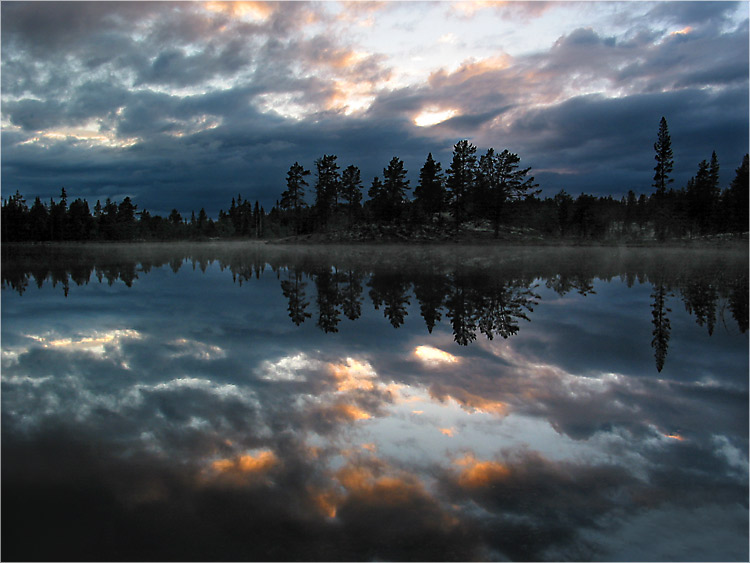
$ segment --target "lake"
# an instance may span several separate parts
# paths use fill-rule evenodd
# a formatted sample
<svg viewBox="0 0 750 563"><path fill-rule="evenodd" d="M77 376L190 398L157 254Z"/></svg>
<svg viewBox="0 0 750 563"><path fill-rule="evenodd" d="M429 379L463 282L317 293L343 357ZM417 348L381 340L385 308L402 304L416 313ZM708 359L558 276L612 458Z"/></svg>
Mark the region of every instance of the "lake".
<svg viewBox="0 0 750 563"><path fill-rule="evenodd" d="M4 560L744 560L748 557L748 252L743 250L689 249L278 246L238 243L2 247L2 553Z"/></svg>

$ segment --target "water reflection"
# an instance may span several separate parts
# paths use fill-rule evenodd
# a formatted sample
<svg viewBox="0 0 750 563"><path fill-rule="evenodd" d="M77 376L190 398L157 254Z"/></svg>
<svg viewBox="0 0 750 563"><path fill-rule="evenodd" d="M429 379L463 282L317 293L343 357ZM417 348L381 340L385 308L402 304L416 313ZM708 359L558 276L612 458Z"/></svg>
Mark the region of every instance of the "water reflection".
<svg viewBox="0 0 750 563"><path fill-rule="evenodd" d="M507 338L518 333L522 320L528 322L540 298L536 291L540 283L562 297L572 290L584 296L594 293L594 279L609 280L618 277L630 287L636 282L651 284L653 336L651 343L658 372L664 367L669 347L671 310L666 303L677 294L698 325L712 334L717 321L725 324L729 315L743 334L748 330L748 272L742 252L723 256L712 251L649 251L600 249L578 252L568 249L525 251L491 251L490 258L468 248L453 252L402 251L370 249L370 253L331 251L322 262L318 251L268 249L259 245L243 252L222 247L184 246L148 246L148 253L123 246L124 255L101 249L13 249L4 253L2 288L12 288L22 295L32 281L40 289L46 280L69 294L71 281L78 286L88 284L93 277L110 285L119 280L130 288L139 275L168 264L175 274L186 264L203 272L217 260L221 269L229 269L236 284L260 278L267 264L280 279L281 292L288 302L289 319L298 326L312 317L309 284L315 286L316 326L326 333L337 332L342 316L353 321L361 316L365 293L375 310L379 310L395 329L404 324L412 297L419 304L420 314L429 333L444 316L450 323L456 343L464 346L476 340L478 332L491 340L496 336Z"/></svg>
<svg viewBox="0 0 750 563"><path fill-rule="evenodd" d="M179 247L42 249L42 260L29 251L3 252L2 460L5 559L250 560L479 560L483 559L746 560L748 555L747 258L744 253L544 249L493 251L486 249L271 249L254 245Z"/></svg>

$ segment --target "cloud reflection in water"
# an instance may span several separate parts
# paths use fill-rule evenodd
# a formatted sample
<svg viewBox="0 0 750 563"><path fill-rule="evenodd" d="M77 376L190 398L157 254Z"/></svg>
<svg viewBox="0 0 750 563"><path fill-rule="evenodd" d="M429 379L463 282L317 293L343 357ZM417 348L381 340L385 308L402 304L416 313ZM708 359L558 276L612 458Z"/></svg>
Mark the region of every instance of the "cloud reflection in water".
<svg viewBox="0 0 750 563"><path fill-rule="evenodd" d="M635 259L641 281L632 278L628 258L581 250L557 264L526 249L518 262L508 255L464 256L460 275L441 259L395 251L367 255L370 275L357 255L228 247L211 260L196 256L200 269L176 268L175 247L139 259L129 286L115 281L102 300L96 283L69 287L68 297L51 285L19 292L23 269L3 258L2 483L7 558L38 558L53 557L204 560L373 559L665 559L673 556L679 529L689 525L688 543L707 559L747 559L747 338L741 330L743 303L733 296L735 257L716 269L715 256L704 257L721 276L711 281L724 310L737 309L738 324L714 322L711 335L695 316L696 307L678 307L686 264L678 255L677 270L660 279L672 287L670 353L660 373L653 364L650 270L665 257ZM308 286L309 318L289 310L290 285L280 286L295 269ZM433 270L446 292L432 309L424 293ZM658 523L663 534L645 534L648 543L627 544L638 532ZM536 285L533 311L512 303ZM473 330L476 338L466 347L455 337ZM593 340L606 354L580 348ZM66 334L61 317L77 324ZM390 259L399 266L378 275ZM329 276L312 291L326 266ZM415 294L404 300L402 291L412 286ZM471 311L458 323L458 310ZM717 358L715 370L704 359Z"/></svg>

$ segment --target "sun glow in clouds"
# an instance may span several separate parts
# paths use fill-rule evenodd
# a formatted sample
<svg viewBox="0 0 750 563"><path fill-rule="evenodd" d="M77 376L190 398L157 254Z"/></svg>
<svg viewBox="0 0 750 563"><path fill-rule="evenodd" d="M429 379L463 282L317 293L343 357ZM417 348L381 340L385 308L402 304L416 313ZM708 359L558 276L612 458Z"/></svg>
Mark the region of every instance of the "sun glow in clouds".
<svg viewBox="0 0 750 563"><path fill-rule="evenodd" d="M417 346L414 351L414 355L423 362L431 365L459 363L459 358L447 352L431 346Z"/></svg>
<svg viewBox="0 0 750 563"><path fill-rule="evenodd" d="M459 485L466 488L475 488L484 487L490 485L494 482L505 479L510 475L510 471L506 465L493 461L481 461L476 459L473 454L469 454L455 461L455 465L463 468L460 473L458 480Z"/></svg>
<svg viewBox="0 0 750 563"><path fill-rule="evenodd" d="M420 127L430 127L445 121L457 115L459 110L453 109L447 109L425 108L413 120L414 124Z"/></svg>
<svg viewBox="0 0 750 563"><path fill-rule="evenodd" d="M125 339L140 339L141 335L138 331L131 329L118 329L108 332L95 332L91 335L77 338L73 338L53 339L49 337L34 335L25 335L29 338L38 342L45 348L59 348L73 350L84 350L99 355L103 355L106 353L105 346L109 344L114 344L119 345L120 340Z"/></svg>
<svg viewBox="0 0 750 563"><path fill-rule="evenodd" d="M272 4L264 2L248 1L234 1L228 2L210 1L203 4L205 9L211 12L227 14L239 19L255 22L261 22L267 20L273 12L274 8Z"/></svg>

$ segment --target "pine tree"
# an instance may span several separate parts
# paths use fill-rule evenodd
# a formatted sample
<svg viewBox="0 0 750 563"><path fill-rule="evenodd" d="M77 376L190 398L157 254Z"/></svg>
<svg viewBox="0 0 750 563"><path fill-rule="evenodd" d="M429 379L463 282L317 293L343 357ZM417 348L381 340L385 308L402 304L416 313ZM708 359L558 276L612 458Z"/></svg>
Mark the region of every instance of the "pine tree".
<svg viewBox="0 0 750 563"><path fill-rule="evenodd" d="M419 213L429 216L442 212L444 208L446 196L443 176L440 163L435 161L431 153L429 153L424 165L420 171L419 182L414 191L415 199L415 204Z"/></svg>
<svg viewBox="0 0 750 563"><path fill-rule="evenodd" d="M481 158L478 170L478 202L489 214L493 222L495 236L499 235L499 227L505 204L509 201L519 200L538 193L533 189L539 186L534 183L534 177L527 177L531 168L519 169L520 157L506 149L501 154L495 154L491 147Z"/></svg>
<svg viewBox="0 0 750 563"><path fill-rule="evenodd" d="M736 170L736 175L730 186L723 195L724 206L727 211L729 225L729 229L733 232L738 233L743 233L748 231L748 227L749 199L750 189L748 177L748 154L746 154L740 166Z"/></svg>
<svg viewBox="0 0 750 563"><path fill-rule="evenodd" d="M385 206L385 219L391 221L398 221L401 217L403 208L406 201L406 192L409 188L409 182L406 178L407 171L404 168L404 162L399 158L394 156L389 163L388 167L383 170L384 179L382 190Z"/></svg>
<svg viewBox="0 0 750 563"><path fill-rule="evenodd" d="M304 199L304 187L308 185L304 177L310 174L310 170L307 170L296 161L290 168L287 174L287 190L282 193L280 205L282 209L292 210L294 214L295 234L300 234L301 216L301 211L307 205Z"/></svg>
<svg viewBox="0 0 750 563"><path fill-rule="evenodd" d="M360 169L354 165L350 165L342 172L341 181L341 196L346 205L348 222L351 226L354 216L359 208L362 197L362 185Z"/></svg>
<svg viewBox="0 0 750 563"><path fill-rule="evenodd" d="M317 180L315 188L316 192L316 200L315 205L320 223L324 228L327 226L330 215L334 212L338 198L340 187L340 181L339 168L336 162L337 158L335 155L325 155L315 161L317 172Z"/></svg>
<svg viewBox="0 0 750 563"><path fill-rule="evenodd" d="M654 145L656 165L654 169L655 171L653 188L656 187L656 194L663 197L666 192L666 186L675 180L669 176L673 169L673 152L671 146L671 138L668 131L668 126L665 117L662 117L660 123L658 134L657 141Z"/></svg>
<svg viewBox="0 0 750 563"><path fill-rule="evenodd" d="M451 166L447 171L447 183L450 211L455 221L456 230L458 230L465 217L468 208L470 195L476 179L476 147L467 140L462 140L455 144L453 154Z"/></svg>
<svg viewBox="0 0 750 563"><path fill-rule="evenodd" d="M656 165L653 185L655 189L654 198L654 222L657 239L663 241L666 237L668 226L671 221L671 215L666 198L666 186L675 180L669 176L673 169L673 156L666 118L661 117L657 140L654 145Z"/></svg>

